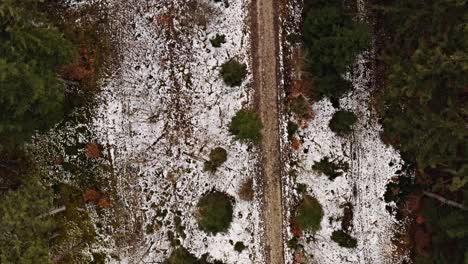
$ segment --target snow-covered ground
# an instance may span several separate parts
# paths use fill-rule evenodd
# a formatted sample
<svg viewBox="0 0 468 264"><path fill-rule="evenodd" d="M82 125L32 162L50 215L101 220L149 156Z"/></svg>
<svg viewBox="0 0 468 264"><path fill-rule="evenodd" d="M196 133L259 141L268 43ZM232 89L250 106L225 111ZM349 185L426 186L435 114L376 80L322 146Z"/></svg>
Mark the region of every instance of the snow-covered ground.
<svg viewBox="0 0 468 264"><path fill-rule="evenodd" d="M105 81L100 98L102 102L94 123L101 144L110 146L114 165L121 189L127 191L133 189L132 195L122 193L122 199L128 207L137 211L141 219L128 221L140 222L144 231L136 249L121 252L120 261L130 263L161 263L170 253L172 249L168 234L171 230L184 246L197 256L207 253L213 258L230 263L263 263L263 257L260 240L261 234L258 201L246 202L239 199L237 192L240 183L256 174L257 150L248 144L236 142L228 131L228 123L236 111L252 104L250 45L250 34L247 20L249 1L239 0L230 0L228 6L222 2L206 1L161 0L135 1L115 4L122 11L113 19L122 24L122 62L119 70ZM208 235L198 229L196 218L196 205L200 197L213 189L225 192L235 198L234 219L228 232L214 236ZM234 57L248 65L249 75L240 87L227 87L219 76L219 65ZM229 159L214 173L204 172L203 165L211 149L218 146L225 148ZM227 42L220 48L213 48L209 40L217 34L224 34ZM232 242L242 241L249 248L240 253L234 250ZM180 217L185 235L176 232L175 217ZM136 195L137 203L132 203L125 198Z"/></svg>
<svg viewBox="0 0 468 264"><path fill-rule="evenodd" d="M323 99L313 105L314 119L309 122L308 126L300 131L299 135L303 142L302 146L293 155L293 159L298 164L289 168L297 174L297 183L307 185L307 192L318 199L324 209L324 216L321 225L321 229L315 235L307 234L301 239L305 253L305 263L333 264L338 263L371 263L375 264L392 263L400 263L403 256L395 256L395 247L392 242L394 231L402 227L386 209L387 203L382 199L386 189L386 185L401 167L402 160L398 152L384 144L381 140L379 134L382 128L378 123L375 111L371 107L371 70L366 66L373 53L367 52L360 56L350 75L354 88L352 92L340 100L340 104L343 109L354 112L359 119L351 136L347 138L341 138L331 131L328 124L333 115L339 109L334 108L328 99ZM341 223L344 216L344 208L346 203L351 203L353 208L353 217L350 230L350 234L358 240L357 248L352 249L341 247L331 239L332 231L341 229ZM349 171L333 181L329 180L326 176L312 169L313 163L327 156L333 159L337 158L349 163L350 167ZM290 186L284 188L287 199L286 204L290 206L294 205L293 198L296 194ZM364 1L358 1L358 5L361 15L365 14ZM287 260L292 261L291 251L287 250Z"/></svg>

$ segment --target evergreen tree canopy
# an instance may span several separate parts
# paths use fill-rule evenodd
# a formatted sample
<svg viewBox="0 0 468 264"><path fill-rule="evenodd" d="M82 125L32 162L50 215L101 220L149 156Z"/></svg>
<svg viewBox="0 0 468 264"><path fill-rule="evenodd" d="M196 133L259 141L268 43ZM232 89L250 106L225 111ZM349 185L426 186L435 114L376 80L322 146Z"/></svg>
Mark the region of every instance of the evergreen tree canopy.
<svg viewBox="0 0 468 264"><path fill-rule="evenodd" d="M452 17L457 17L458 12L451 14L444 14L444 10L452 10L458 6L457 2L437 0L426 7L421 6L409 20L414 22L413 26L419 26L419 21L414 16L418 17L424 15L422 19L432 18L438 21L444 20L439 16L446 16L447 20L442 28L431 23L423 26L418 30L432 34L430 38L421 36L418 43L413 43L410 36L414 32L406 32L406 22L394 39L397 43L390 43L387 52L391 52L391 56L387 56L387 61L390 66L389 85L384 91L380 106L386 136L392 144L400 150L413 156L420 167L438 167L457 171L465 163L468 149L468 130L467 126L468 114L468 105L466 104L468 79L468 56L466 52L468 48L468 29L460 24L461 20ZM403 42L410 49L400 53L393 47ZM406 3L391 10L405 10ZM441 10L434 10L434 6L441 6ZM447 7L448 2L452 4L452 8ZM415 1L420 4L426 1ZM405 41L404 36L409 37Z"/></svg>
<svg viewBox="0 0 468 264"><path fill-rule="evenodd" d="M344 79L342 75L349 71L351 66L356 60L358 55L370 46L371 36L369 27L366 23L356 20L345 8L344 1L336 0L331 1L315 0L310 0L305 3L306 6L311 6L306 16L303 27L303 35L305 47L307 51L307 63L310 71L314 79L313 93L317 101L324 97L328 97L336 101L345 93L352 88L350 82Z"/></svg>
<svg viewBox="0 0 468 264"><path fill-rule="evenodd" d="M26 177L26 182L16 190L11 190L4 193L0 194L0 263L15 263L22 264L45 263L52 263L49 256L48 239L54 226L53 220L45 216L52 206L52 199L50 190L46 190L33 174L31 177Z"/></svg>
<svg viewBox="0 0 468 264"><path fill-rule="evenodd" d="M31 0L22 1L10 0L5 0L0 3L0 139L0 146L9 143L15 144L27 139L37 130L45 130L61 119L62 115L64 92L64 84L57 74L57 70L75 53L71 43L65 39L61 33L50 25L44 15L37 10L39 1Z"/></svg>
<svg viewBox="0 0 468 264"><path fill-rule="evenodd" d="M351 16L345 14L341 8L335 7L326 7L322 8L314 8L308 13L304 23L304 38L311 66L314 74L321 76L328 74L332 68L337 74L344 74L355 61L357 55L369 46L370 42L370 32L367 24L354 21Z"/></svg>

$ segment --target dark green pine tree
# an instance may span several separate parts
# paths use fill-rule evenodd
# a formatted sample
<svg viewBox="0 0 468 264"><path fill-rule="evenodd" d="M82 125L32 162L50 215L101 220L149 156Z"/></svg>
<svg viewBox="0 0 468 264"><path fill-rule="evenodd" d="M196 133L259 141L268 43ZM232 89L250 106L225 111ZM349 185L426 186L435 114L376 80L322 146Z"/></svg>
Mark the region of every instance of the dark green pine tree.
<svg viewBox="0 0 468 264"><path fill-rule="evenodd" d="M22 186L15 190L11 190L0 194L0 263L15 263L22 264L45 263L51 263L48 242L54 227L54 221L46 214L51 210L52 202L51 191L43 187L36 176L32 175L29 177L24 177L27 179Z"/></svg>
<svg viewBox="0 0 468 264"><path fill-rule="evenodd" d="M20 1L10 0L0 2L0 147L11 147L27 139L37 130L44 130L50 127L61 119L63 115L64 84L57 74L58 69L63 65L73 56L74 52L72 44L64 38L61 33L50 25L44 15L38 11L39 1L31 0Z"/></svg>

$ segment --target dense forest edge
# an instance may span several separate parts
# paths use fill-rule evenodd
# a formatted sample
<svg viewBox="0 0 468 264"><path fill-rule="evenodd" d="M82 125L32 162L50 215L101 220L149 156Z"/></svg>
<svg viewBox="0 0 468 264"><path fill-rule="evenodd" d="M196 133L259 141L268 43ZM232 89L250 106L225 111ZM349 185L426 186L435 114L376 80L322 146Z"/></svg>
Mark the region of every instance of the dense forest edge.
<svg viewBox="0 0 468 264"><path fill-rule="evenodd" d="M385 198L386 202L395 202L399 208L395 211L389 205L388 209L397 219L407 221L407 234L398 237L397 247L411 248L411 260L415 263L468 263L468 214L467 210L468 194L468 177L467 78L468 63L467 56L467 28L466 1L437 0L433 1L375 1L368 3L368 19L358 19L356 8L351 1L331 1L309 0L305 2L302 30L302 43L305 49L305 66L308 73L305 95L293 99L288 108L299 117L305 117L308 110L307 101L329 98L335 108L340 108L339 99L353 88L345 73L350 72L358 54L373 47L374 53L373 69L376 89L373 93L373 107L378 113L383 129L381 137L384 142L399 150L405 162L405 166L387 187ZM341 110L336 112L329 124L330 128L340 136L348 136L357 117L352 113ZM325 160L313 166L330 175L339 173L340 164ZM290 123L288 130L292 135L298 126Z"/></svg>
<svg viewBox="0 0 468 264"><path fill-rule="evenodd" d="M375 76L377 85L373 102L383 127L382 140L400 151L407 165L388 186L385 201L397 203L398 209L388 208L400 220L408 221L405 246L412 248L410 259L417 264L468 263L468 103L468 29L467 0L416 0L410 1L386 0L369 2L370 21L358 20L356 8L349 0L305 0L303 34L294 40L302 42L306 50L305 60L310 84L305 94L294 98L289 103L290 111L302 118L309 118L310 103L328 97L336 108L340 108L339 99L353 89L347 75L360 53L373 47L375 51ZM97 231L85 209L89 205L95 206L96 215L119 213L114 205L112 184L107 176L113 172L104 146L94 143L92 135L85 134L87 143L73 143L63 151L77 158L65 161L53 151L47 158L30 147L31 141L45 148L54 146L35 141L38 134L46 134L53 128L88 122L89 117L84 108L88 109L99 89L98 81L110 64L115 65L114 47L107 25L108 21L102 6L92 5L77 15L56 1L4 0L0 5L0 263L73 263L75 259L86 260L79 251L95 242ZM305 195L296 215L298 224L303 230L312 229L322 218L321 206ZM339 110L328 124L340 137L349 135L357 118L352 112ZM236 118L251 120L253 131L237 129L235 122L230 129L238 132L237 137L258 141L260 124L257 117L242 111ZM206 255L198 259L180 246L166 262L179 264L181 260L207 264ZM325 159L313 166L333 178L348 165ZM55 165L61 165L60 173L66 173L72 179L66 183L54 180L49 169ZM342 230L334 235L337 240L351 247L357 243ZM92 263L105 263L105 252L90 252ZM290 135L299 128L296 124L287 124ZM216 169L216 163L209 163L207 169ZM305 211L306 206L317 208ZM103 224L117 226L117 222ZM43 166L46 158L49 167ZM93 168L91 173L83 168Z"/></svg>
<svg viewBox="0 0 468 264"><path fill-rule="evenodd" d="M98 91L98 80L105 74L106 64L112 61L111 52L114 48L107 27L105 7L97 4L89 6L80 12L68 9L62 1L4 0L0 5L0 197L0 263L75 263L85 261L92 263L105 263L106 255L98 250L89 251L85 257L81 251L95 243L97 228L103 228L93 224L86 206L95 205L95 213L99 216L110 212L112 191L108 180L102 175L111 174L103 147L94 142L85 125L89 120L94 98ZM72 136L62 135L57 136L64 146L58 146L51 142L44 142L41 137L57 128L72 127L82 125L80 133ZM78 138L84 135L88 143L77 144ZM64 175L69 179L65 181L57 180L56 175ZM71 158L63 159L66 154L71 154ZM106 223L109 227L117 223Z"/></svg>

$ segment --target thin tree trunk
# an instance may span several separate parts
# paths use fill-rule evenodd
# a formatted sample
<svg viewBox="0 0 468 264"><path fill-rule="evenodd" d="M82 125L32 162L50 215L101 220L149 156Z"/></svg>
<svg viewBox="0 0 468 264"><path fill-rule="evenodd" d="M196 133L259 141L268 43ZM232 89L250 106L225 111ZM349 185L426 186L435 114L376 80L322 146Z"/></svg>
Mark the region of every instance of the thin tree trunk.
<svg viewBox="0 0 468 264"><path fill-rule="evenodd" d="M456 207L462 210L467 211L468 211L468 207L464 206L464 205L459 203L445 198L440 195L430 192L426 191L423 191L423 194L429 197L437 200L443 203L451 206Z"/></svg>
<svg viewBox="0 0 468 264"><path fill-rule="evenodd" d="M66 210L66 206L61 206L61 207L53 209L47 213L40 215L39 218L43 218L49 216L54 215L58 213L62 212Z"/></svg>

